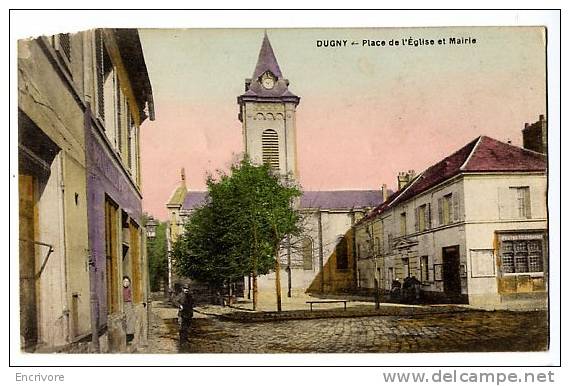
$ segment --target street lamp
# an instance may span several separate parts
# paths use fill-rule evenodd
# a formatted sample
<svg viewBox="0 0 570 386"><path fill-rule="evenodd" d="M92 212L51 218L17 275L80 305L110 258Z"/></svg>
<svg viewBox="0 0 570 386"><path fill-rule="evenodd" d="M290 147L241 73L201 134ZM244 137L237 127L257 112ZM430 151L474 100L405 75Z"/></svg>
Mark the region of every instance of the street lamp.
<svg viewBox="0 0 570 386"><path fill-rule="evenodd" d="M147 222L146 225L147 238L151 240L152 240L156 237L156 233L157 223L154 219L153 217L150 217Z"/></svg>

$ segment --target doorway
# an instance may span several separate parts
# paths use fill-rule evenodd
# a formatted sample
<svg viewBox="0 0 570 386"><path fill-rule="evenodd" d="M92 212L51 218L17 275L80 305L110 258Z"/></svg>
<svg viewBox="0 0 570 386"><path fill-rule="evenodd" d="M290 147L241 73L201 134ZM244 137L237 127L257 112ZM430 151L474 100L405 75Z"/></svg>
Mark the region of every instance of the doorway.
<svg viewBox="0 0 570 386"><path fill-rule="evenodd" d="M444 291L446 295L456 296L461 294L460 262L459 246L457 244L456 246L446 247L442 249L443 269L443 277Z"/></svg>
<svg viewBox="0 0 570 386"><path fill-rule="evenodd" d="M30 349L37 344L38 338L38 331L36 285L36 246L35 242L36 224L36 219L37 183L33 177L28 175L19 175L19 257L20 279L20 329L23 340L23 349L26 350Z"/></svg>

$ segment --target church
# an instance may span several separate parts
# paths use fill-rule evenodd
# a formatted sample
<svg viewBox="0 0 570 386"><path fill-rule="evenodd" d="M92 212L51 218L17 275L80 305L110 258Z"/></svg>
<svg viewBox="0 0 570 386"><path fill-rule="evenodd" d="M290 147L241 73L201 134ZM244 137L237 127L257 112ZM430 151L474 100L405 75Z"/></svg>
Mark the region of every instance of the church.
<svg viewBox="0 0 570 386"><path fill-rule="evenodd" d="M305 233L299 240L292 240L283 250L280 257L282 269L282 293L292 296L304 292L318 293L343 292L353 289L356 285L355 239L351 229L370 209L382 203L390 194L384 186L377 190L354 190L304 191L299 204L299 210L303 213ZM298 166L296 110L302 100L289 89L290 83L283 75L268 37L265 33L252 77L245 80L245 92L237 97L239 109L238 117L242 124L243 150L254 162L270 164L285 180L292 179L298 183L301 171ZM180 183L166 204L169 214L169 224L167 236L169 248L183 231L183 224L194 209L205 202L207 192L187 190L185 174L182 170ZM275 275L271 273L258 279L258 291L275 291ZM176 279L170 278L169 283L171 289Z"/></svg>

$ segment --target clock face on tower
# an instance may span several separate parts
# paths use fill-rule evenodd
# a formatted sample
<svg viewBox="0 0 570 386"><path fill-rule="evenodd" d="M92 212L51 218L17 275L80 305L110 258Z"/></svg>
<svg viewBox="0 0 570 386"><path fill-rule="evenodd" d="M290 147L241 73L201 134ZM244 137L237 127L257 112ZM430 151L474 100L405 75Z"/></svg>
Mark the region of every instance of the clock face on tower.
<svg viewBox="0 0 570 386"><path fill-rule="evenodd" d="M268 73L266 73L262 76L261 81L261 83L264 88L267 89L271 89L274 87L275 83L275 81L272 75Z"/></svg>

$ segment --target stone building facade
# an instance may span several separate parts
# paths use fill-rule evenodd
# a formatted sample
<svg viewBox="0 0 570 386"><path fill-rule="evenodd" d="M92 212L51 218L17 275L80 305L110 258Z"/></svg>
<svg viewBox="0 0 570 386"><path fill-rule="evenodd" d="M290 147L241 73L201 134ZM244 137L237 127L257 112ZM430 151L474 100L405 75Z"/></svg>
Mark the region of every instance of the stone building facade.
<svg viewBox="0 0 570 386"><path fill-rule="evenodd" d="M494 307L514 307L516 302L527 302L532 307L545 307L547 299L548 275L548 236L546 196L547 189L546 156L483 136L478 138L418 175L365 217L355 227L358 286L364 292L373 292L375 278L383 294L388 295L394 280L402 283L406 277L416 277L421 283L421 292L424 300L466 303Z"/></svg>
<svg viewBox="0 0 570 386"><path fill-rule="evenodd" d="M139 138L140 124L150 116L153 120L152 93L137 30L100 29L72 34L65 34L18 41L19 168L20 232L20 325L22 348L29 351L55 351L84 340L91 341L90 349L94 351L126 351L126 332L134 334L130 349L146 342L148 322L147 314L148 274L144 233L142 227ZM123 276L130 276L132 284L132 309L135 321L133 331L127 331L122 285Z"/></svg>

